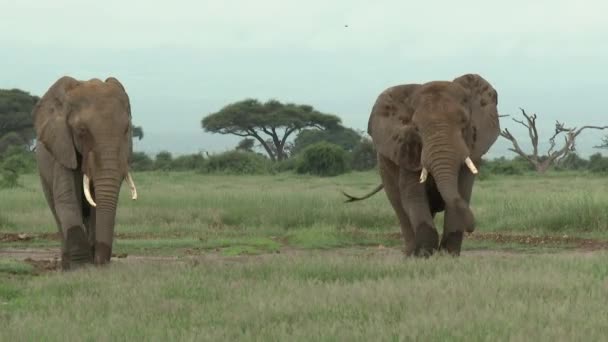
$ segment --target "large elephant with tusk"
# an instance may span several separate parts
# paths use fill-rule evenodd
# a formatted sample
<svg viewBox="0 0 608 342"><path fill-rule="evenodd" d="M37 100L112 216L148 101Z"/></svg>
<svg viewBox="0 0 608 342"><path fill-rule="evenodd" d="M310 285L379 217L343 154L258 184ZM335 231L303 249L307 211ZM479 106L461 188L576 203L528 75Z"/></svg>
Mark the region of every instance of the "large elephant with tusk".
<svg viewBox="0 0 608 342"><path fill-rule="evenodd" d="M132 151L132 132L130 100L122 84L116 79L80 81L70 77L62 77L52 85L36 105L32 112L37 139L36 156L43 191L62 237L62 269L69 269L86 263L107 264L111 258L117 205L122 182L126 181L130 187L133 200L137 198L137 191L129 170L129 162Z"/></svg>
<svg viewBox="0 0 608 342"><path fill-rule="evenodd" d="M346 194L350 202L365 199L384 189L400 223L406 254L428 255L439 249L444 249L455 256L460 254L464 231L471 232L475 229L474 217L469 205L477 167L482 157L496 141L500 131L497 107L497 91L480 75L467 74L450 81L435 81L422 84L399 85L387 89L379 95L373 107L368 124L368 132L371 136L377 152L382 183L373 191L362 197L356 197ZM440 241L433 222L434 214L445 210L443 235Z"/></svg>

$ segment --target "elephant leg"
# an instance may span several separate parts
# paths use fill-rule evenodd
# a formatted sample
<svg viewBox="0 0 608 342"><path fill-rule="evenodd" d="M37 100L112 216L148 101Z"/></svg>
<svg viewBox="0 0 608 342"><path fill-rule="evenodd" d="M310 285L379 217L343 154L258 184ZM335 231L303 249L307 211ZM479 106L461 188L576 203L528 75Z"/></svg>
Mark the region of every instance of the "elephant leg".
<svg viewBox="0 0 608 342"><path fill-rule="evenodd" d="M452 255L459 255L461 250L464 234L464 228L456 231L451 231L446 227L452 227L456 224L452 224L447 220L455 218L446 215L444 218L444 226L443 235L441 240L440 249L445 250ZM459 183L458 185L460 194L467 204L470 204L475 177L466 167L461 167L459 174Z"/></svg>
<svg viewBox="0 0 608 342"><path fill-rule="evenodd" d="M82 264L92 262L91 248L87 238L87 235L83 221L81 202L81 195L79 191L79 172L67 169L56 162L53 172L53 199L55 212L59 221L65 246L65 251L62 256L66 259L61 261L65 269L73 268Z"/></svg>
<svg viewBox="0 0 608 342"><path fill-rule="evenodd" d="M61 251L62 269L69 268L69 265L65 265L63 262L69 260L69 255L68 257L65 241L63 237L63 233L62 231L60 222L56 212L53 200L51 188L41 171L40 175L42 188L45 198L53 216L55 220L57 229L60 236L61 246Z"/></svg>
<svg viewBox="0 0 608 342"><path fill-rule="evenodd" d="M399 171L398 166L393 163L389 160L379 155L378 157L379 169L385 192L395 212L399 222L405 246L405 253L408 257L414 254L416 245L415 242L415 235L402 203L398 183L398 179Z"/></svg>
<svg viewBox="0 0 608 342"><path fill-rule="evenodd" d="M399 169L399 184L401 199L404 209L407 214L414 229L415 235L415 254L427 256L434 253L438 249L439 237L437 231L434 226L433 220L433 216L430 209L427 195L425 185L419 182L419 173L410 171L403 169Z"/></svg>

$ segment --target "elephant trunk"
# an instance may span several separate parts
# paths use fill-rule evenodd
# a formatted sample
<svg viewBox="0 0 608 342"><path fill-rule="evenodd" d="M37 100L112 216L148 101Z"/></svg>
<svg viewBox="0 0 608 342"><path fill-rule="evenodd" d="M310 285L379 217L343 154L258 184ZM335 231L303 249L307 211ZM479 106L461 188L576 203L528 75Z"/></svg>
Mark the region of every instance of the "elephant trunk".
<svg viewBox="0 0 608 342"><path fill-rule="evenodd" d="M95 185L96 214L95 259L95 264L104 264L109 262L111 257L115 223L117 203L118 202L120 189L123 178L119 170L117 158L113 157L106 160L102 157L99 165L103 165L101 169L97 170L94 181Z"/></svg>
<svg viewBox="0 0 608 342"><path fill-rule="evenodd" d="M461 231L465 230L471 233L474 229L474 217L469 207L468 203L464 200L459 192L458 183L458 175L463 164L469 153L464 141L459 136L452 139L448 138L454 136L444 132L435 135L436 139L429 139L428 143L424 145L425 149L423 152L426 162L423 164L428 166L431 174L435 181L438 190L445 204L445 225L448 231Z"/></svg>

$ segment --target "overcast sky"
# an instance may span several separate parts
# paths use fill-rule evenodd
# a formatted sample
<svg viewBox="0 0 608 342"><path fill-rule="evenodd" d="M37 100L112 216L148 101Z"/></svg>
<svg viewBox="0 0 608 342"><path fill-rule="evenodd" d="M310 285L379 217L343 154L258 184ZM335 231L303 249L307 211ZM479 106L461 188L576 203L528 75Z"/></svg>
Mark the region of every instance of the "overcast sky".
<svg viewBox="0 0 608 342"><path fill-rule="evenodd" d="M397 84L454 78L465 73L479 73L492 83L499 93L499 110L505 114L517 114L519 106L538 114L541 132L552 132L554 120L563 120L569 125L608 124L608 116L603 101L608 93L608 2L604 0L415 1L401 0L358 1L354 0L174 0L170 1L116 0L94 1L72 0L0 0L0 88L20 88L41 96L57 78L67 74L80 79L115 77L121 80L130 95L135 124L144 126L145 137L135 148L153 153L165 149L175 153L225 150L234 147L238 138L204 133L200 126L201 118L228 103L250 97L311 104L321 111L338 115L346 126L365 131L370 110L377 95L385 88ZM580 138L579 149L587 155L602 136L599 132L589 132ZM502 124L523 139L528 134L504 118ZM501 138L491 151L496 155L505 153L507 145Z"/></svg>

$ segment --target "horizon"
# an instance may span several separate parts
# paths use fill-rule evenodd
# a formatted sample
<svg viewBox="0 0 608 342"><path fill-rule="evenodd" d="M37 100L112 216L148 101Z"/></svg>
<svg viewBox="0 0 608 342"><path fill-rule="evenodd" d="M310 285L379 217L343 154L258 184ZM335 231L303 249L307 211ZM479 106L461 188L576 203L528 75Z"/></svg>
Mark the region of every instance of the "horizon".
<svg viewBox="0 0 608 342"><path fill-rule="evenodd" d="M131 99L134 125L143 126L145 139L134 142L135 150L153 154L165 150L177 155L201 151L220 152L233 148L241 138L203 132L200 123L202 118L230 103L247 98L268 99L312 105L319 111L339 115L344 126L364 131L374 99L387 87L399 84L452 79L466 73L477 73L488 80L498 92L500 114L512 114L501 120L501 128L508 128L527 152L530 145L527 130L510 119L520 118L519 107L538 115L539 149L545 152L556 119L568 126L607 125L602 96L608 85L605 61L608 57L608 43L603 40L608 31L603 15L608 5L598 0L570 3L566 1L539 1L533 4L520 0L508 3L492 4L476 0L445 4L439 12L434 5L390 0L381 5L341 0L328 5L316 0L303 5L295 1L264 0L253 3L235 0L198 2L189 0L150 4L139 1L125 3L116 0L85 5L74 0L56 1L51 5L29 0L17 3L0 0L7 10L0 14L0 41L4 47L0 62L6 66L0 79L0 88L18 88L40 97L60 76L67 75L80 79L116 77L124 84ZM582 157L602 151L591 147L599 144L606 131L588 130L577 139L577 150ZM500 137L485 157L514 156L507 140Z"/></svg>

